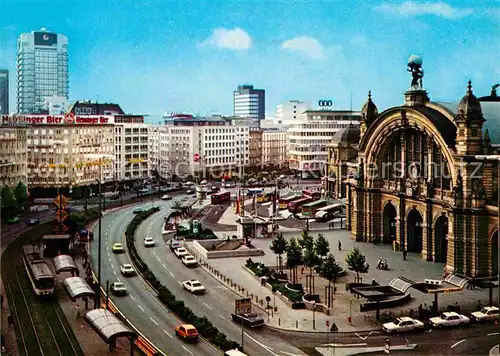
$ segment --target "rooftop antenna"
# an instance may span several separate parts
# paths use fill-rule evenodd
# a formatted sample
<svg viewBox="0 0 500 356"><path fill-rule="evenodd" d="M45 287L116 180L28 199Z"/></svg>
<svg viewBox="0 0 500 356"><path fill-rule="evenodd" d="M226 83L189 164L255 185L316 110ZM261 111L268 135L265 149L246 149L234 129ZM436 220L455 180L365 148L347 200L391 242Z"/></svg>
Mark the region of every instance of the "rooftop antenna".
<svg viewBox="0 0 500 356"><path fill-rule="evenodd" d="M350 111L352 114L352 88L350 91Z"/></svg>

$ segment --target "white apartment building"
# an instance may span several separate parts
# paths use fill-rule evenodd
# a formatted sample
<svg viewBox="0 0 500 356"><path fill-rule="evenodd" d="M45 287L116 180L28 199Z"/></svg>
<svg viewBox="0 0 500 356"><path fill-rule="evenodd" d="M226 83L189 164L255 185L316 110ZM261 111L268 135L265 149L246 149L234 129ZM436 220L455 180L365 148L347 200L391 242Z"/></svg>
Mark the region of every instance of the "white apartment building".
<svg viewBox="0 0 500 356"><path fill-rule="evenodd" d="M290 100L286 102L278 105L277 107L275 120L278 125L288 126L292 124L300 121L302 113L309 109L309 105L299 100Z"/></svg>
<svg viewBox="0 0 500 356"><path fill-rule="evenodd" d="M18 40L17 71L17 92L18 112L21 114L32 114L40 111L44 103L45 97L56 96L68 98L69 91L68 68L68 40L66 36L48 31L44 28L40 30L21 34Z"/></svg>
<svg viewBox="0 0 500 356"><path fill-rule="evenodd" d="M159 170L158 164L160 159L159 146L159 133L161 126L157 125L150 124L148 128L149 132L148 135L149 157L150 169L152 176L158 173L158 168Z"/></svg>
<svg viewBox="0 0 500 356"><path fill-rule="evenodd" d="M287 159L287 155L288 137L287 131L281 130L264 130L262 133L262 163L265 165L269 165L275 168L281 168L284 164Z"/></svg>
<svg viewBox="0 0 500 356"><path fill-rule="evenodd" d="M337 131L350 125L359 125L360 113L361 112L324 110L307 110L302 115L301 122L292 124L288 130L288 146L289 168L295 170L304 178L312 176L318 177L323 175L324 169L324 165L328 157L327 145Z"/></svg>
<svg viewBox="0 0 500 356"><path fill-rule="evenodd" d="M226 175L230 175L238 172L240 164L249 165L249 134L250 130L248 126L233 126L231 120L219 117L194 117L190 115L173 115L166 119L165 125L158 129L158 141L159 153L157 166L160 176L169 180L173 175L182 178L198 175L203 177Z"/></svg>
<svg viewBox="0 0 500 356"><path fill-rule="evenodd" d="M0 126L0 187L7 186L13 187L20 182L26 185L27 183L27 136L28 126Z"/></svg>
<svg viewBox="0 0 500 356"><path fill-rule="evenodd" d="M93 117L80 117L70 114L63 116L41 115L19 116L2 116L2 131L9 129L5 125L26 125L27 171L27 184L29 188L39 188L62 187L66 188L71 186L96 184L99 177L103 183L113 180L114 130L112 117L97 116Z"/></svg>
<svg viewBox="0 0 500 356"><path fill-rule="evenodd" d="M115 145L114 149L115 159L115 167L116 175L115 180L120 181L143 180L151 178L150 142L149 137L151 125L142 123L133 123L129 122L117 123L115 120L114 131L114 137Z"/></svg>

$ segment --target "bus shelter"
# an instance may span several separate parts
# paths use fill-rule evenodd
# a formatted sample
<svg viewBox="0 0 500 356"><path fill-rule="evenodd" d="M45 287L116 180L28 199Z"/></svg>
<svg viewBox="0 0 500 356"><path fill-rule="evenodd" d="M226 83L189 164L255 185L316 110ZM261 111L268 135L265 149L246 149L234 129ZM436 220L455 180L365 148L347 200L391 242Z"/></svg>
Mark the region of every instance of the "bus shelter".
<svg viewBox="0 0 500 356"><path fill-rule="evenodd" d="M88 309L88 300L95 298L95 293L94 291L85 280L84 278L80 277L70 277L63 280L63 285L73 302L78 298L82 298L85 303L85 309Z"/></svg>
<svg viewBox="0 0 500 356"><path fill-rule="evenodd" d="M104 309L95 309L85 313L85 319L87 322L109 346L110 353L116 348L116 339L119 337L127 337L130 341L130 355L133 355L134 345L134 341L137 337L136 333L130 329L114 315L111 311Z"/></svg>
<svg viewBox="0 0 500 356"><path fill-rule="evenodd" d="M57 274L58 274L62 272L71 272L71 273L73 277L76 273L77 277L79 274L79 270L76 264L73 259L70 255L59 255L53 258L53 263Z"/></svg>

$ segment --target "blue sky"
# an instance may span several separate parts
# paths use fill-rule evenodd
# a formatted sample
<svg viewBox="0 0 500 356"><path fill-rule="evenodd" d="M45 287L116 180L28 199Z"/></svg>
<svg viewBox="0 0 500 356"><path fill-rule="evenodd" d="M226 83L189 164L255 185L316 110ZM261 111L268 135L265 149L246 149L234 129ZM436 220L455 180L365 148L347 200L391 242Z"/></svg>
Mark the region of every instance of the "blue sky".
<svg viewBox="0 0 500 356"><path fill-rule="evenodd" d="M424 85L432 100L459 100L465 92L467 79L471 79L477 96L488 95L492 85L500 81L500 3L496 1L324 1L289 1L271 2L249 1L90 1L25 1L1 0L0 5L0 67L11 70L11 108L15 108L15 76L16 42L19 34L44 27L51 31L64 34L69 38L70 100L87 99L119 103L129 113L161 114L166 111L180 111L204 114L217 113L232 114L232 92L238 84L251 84L266 90L266 113L273 116L278 103L291 99L300 99L315 105L318 99L332 99L336 109L350 109L351 99L353 109L360 109L370 88L379 110L402 102L404 92L410 85L410 76L406 71L406 60L412 52L424 57Z"/></svg>

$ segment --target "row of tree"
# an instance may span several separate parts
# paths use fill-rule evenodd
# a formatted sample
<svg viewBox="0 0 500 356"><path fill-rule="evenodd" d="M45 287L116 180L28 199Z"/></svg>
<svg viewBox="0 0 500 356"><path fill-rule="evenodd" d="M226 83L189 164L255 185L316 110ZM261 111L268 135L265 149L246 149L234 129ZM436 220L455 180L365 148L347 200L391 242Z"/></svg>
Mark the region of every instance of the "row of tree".
<svg viewBox="0 0 500 356"><path fill-rule="evenodd" d="M316 239L306 231L303 231L300 239L293 238L288 241L284 238L282 234L278 234L275 240L271 243L270 248L273 253L277 255L278 266L278 273L283 275L283 260L282 256L286 253L286 267L290 270L291 282L296 285L298 278L298 268L302 266L309 269L308 282L308 286L309 294L314 294L313 271L316 270L320 276L328 280L328 288L329 294L327 303L330 307L330 295L331 283L333 283L334 290L337 277L343 272L343 268L338 264L334 256L330 251L330 247L328 241L323 234L319 233ZM359 280L359 273L363 273L368 271L369 265L366 263L365 256L361 254L358 248L353 248L346 256L345 260L349 269L357 273L356 280Z"/></svg>
<svg viewBox="0 0 500 356"><path fill-rule="evenodd" d="M6 186L2 187L0 193L2 213L2 216L12 216L18 213L23 210L24 205L28 199L27 189L26 185L20 182L13 188Z"/></svg>

